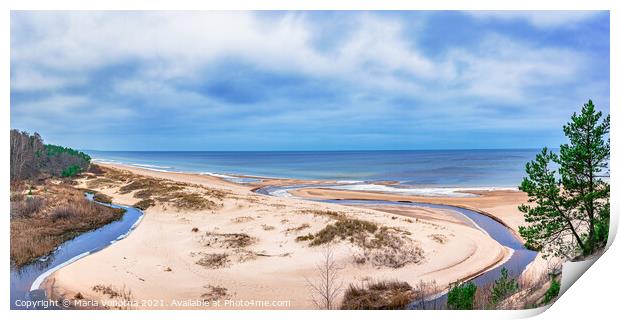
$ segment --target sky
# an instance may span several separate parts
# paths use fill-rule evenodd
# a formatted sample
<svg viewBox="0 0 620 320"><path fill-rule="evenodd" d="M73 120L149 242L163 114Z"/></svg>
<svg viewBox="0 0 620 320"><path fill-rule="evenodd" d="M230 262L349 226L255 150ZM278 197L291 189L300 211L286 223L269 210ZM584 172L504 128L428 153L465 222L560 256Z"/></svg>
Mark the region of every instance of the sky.
<svg viewBox="0 0 620 320"><path fill-rule="evenodd" d="M11 16L11 128L40 133L46 142L91 150L379 150L523 148L556 147L565 141L561 126L590 98L606 115L609 111L609 13L605 11L477 11L332 12L326 11L288 12L44 12L12 11Z"/></svg>

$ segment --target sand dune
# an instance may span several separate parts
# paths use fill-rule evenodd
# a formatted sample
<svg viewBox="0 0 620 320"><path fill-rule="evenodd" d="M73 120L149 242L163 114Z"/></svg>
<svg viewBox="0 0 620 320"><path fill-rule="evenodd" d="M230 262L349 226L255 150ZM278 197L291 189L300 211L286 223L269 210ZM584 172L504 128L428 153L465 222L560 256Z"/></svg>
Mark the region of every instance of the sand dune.
<svg viewBox="0 0 620 320"><path fill-rule="evenodd" d="M317 233L327 225L334 224L336 220L328 215L310 213L325 211L334 212L349 219L357 219L383 226L407 248L419 250L421 256L397 268L370 262L360 263L359 258L367 252L351 239L335 241L333 247L340 268L340 279L344 285L375 279L396 279L414 284L422 280L436 280L443 289L452 282L469 278L497 265L509 257L510 252L484 233L456 219L452 213L438 209L421 208L408 210L407 214L308 201L291 198L276 198L253 193L251 186L234 184L212 176L182 173L161 172L117 165L105 165L106 167L127 170L134 174L200 185L226 192L220 208L200 211L180 210L159 204L145 210L145 216L140 225L127 238L55 272L46 282L45 287L55 295L73 296L79 292L85 298L99 301L120 299L92 290L97 285L128 293L133 300L146 302L131 308L189 308L170 305L175 301L220 299L234 301L245 301L246 305L224 305L218 308L235 309L243 308L262 309L261 305L247 305L251 301L289 301L281 306L268 306L269 309L280 308L303 309L314 308L308 283L317 280L316 264L322 261L324 246L310 246L308 241L295 241L298 236ZM502 211L501 207L522 199L522 195L506 195L475 198L479 203L467 198L460 204L488 209L509 225L518 224L518 218ZM139 200L132 193L119 194L118 185L96 188L100 192L112 196L115 203L132 205ZM298 195L317 197L341 197L350 191L340 191L336 194L322 189L295 190ZM494 201L504 196L505 201Z"/></svg>

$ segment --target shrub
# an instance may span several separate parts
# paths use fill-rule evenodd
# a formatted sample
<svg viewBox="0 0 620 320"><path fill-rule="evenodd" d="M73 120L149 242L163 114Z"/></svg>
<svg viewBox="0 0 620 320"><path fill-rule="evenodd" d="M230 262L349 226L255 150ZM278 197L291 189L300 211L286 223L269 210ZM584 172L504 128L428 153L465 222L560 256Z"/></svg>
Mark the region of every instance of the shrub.
<svg viewBox="0 0 620 320"><path fill-rule="evenodd" d="M219 268L226 267L230 261L228 257L228 254L224 253L217 253L213 254L203 254L202 258L201 258L196 262L197 264L208 268L215 269Z"/></svg>
<svg viewBox="0 0 620 320"><path fill-rule="evenodd" d="M53 210L50 215L51 220L54 222L61 219L68 219L76 215L76 210L73 208L69 206L61 206L63 207L58 207Z"/></svg>
<svg viewBox="0 0 620 320"><path fill-rule="evenodd" d="M405 309L408 304L412 301L413 297L412 287L407 282L391 281L379 281L377 282L371 282L367 287L350 284L344 294L341 309L354 310L401 309Z"/></svg>
<svg viewBox="0 0 620 320"><path fill-rule="evenodd" d="M560 282L558 281L554 278L551 282L549 289L546 292L543 299L543 304L547 304L550 302L559 295L560 289Z"/></svg>
<svg viewBox="0 0 620 320"><path fill-rule="evenodd" d="M72 177L77 175L82 170L80 166L76 164L66 167L62 172L61 175L63 177Z"/></svg>
<svg viewBox="0 0 620 320"><path fill-rule="evenodd" d="M345 220L340 220L333 224L328 225L316 234L314 239L310 244L311 246L315 246L330 242L335 238L338 237L343 240L350 238L353 242L353 238L363 236L367 233L374 233L378 229L377 225L371 222L355 219L343 219Z"/></svg>
<svg viewBox="0 0 620 320"><path fill-rule="evenodd" d="M41 209L45 205L45 201L41 198L32 196L24 199L25 200L11 202L11 215L18 217L29 217Z"/></svg>
<svg viewBox="0 0 620 320"><path fill-rule="evenodd" d="M47 184L48 191L32 198L40 199L41 206L36 215L28 216L12 216L10 222L10 259L12 264L19 267L27 264L54 251L62 242L69 240L80 234L94 229L121 218L125 210L111 208L91 202L84 198L83 191L62 185Z"/></svg>
<svg viewBox="0 0 620 320"><path fill-rule="evenodd" d="M256 239L244 233L216 233L208 232L202 237L201 241L205 246L213 248L241 248L246 247L254 243Z"/></svg>
<svg viewBox="0 0 620 320"><path fill-rule="evenodd" d="M296 239L297 242L313 240L314 239L314 235L310 233L309 234L302 236L298 236Z"/></svg>
<svg viewBox="0 0 620 320"><path fill-rule="evenodd" d="M134 207L139 209L141 210L145 210L150 207L155 205L155 201L151 199L145 199L139 201L133 205Z"/></svg>
<svg viewBox="0 0 620 320"><path fill-rule="evenodd" d="M93 200L103 203L108 203L108 204L112 203L112 199L110 196L100 193L95 193L93 197Z"/></svg>
<svg viewBox="0 0 620 320"><path fill-rule="evenodd" d="M448 293L447 302L448 309L459 310L472 310L474 305L474 299L477 289L476 285L470 282L465 283L459 283L452 286Z"/></svg>
<svg viewBox="0 0 620 320"><path fill-rule="evenodd" d="M515 278L509 278L508 271L506 268L501 268L501 275L499 279L495 280L494 284L491 290L491 304L495 305L507 297L516 292L518 288L518 285Z"/></svg>

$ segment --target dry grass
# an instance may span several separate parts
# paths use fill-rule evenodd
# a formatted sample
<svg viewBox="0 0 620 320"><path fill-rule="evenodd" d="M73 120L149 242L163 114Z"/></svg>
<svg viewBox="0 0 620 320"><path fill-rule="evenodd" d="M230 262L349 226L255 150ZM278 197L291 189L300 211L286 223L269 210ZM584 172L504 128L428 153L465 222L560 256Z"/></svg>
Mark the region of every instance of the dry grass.
<svg viewBox="0 0 620 320"><path fill-rule="evenodd" d="M93 199L96 201L103 203L108 203L108 204L112 203L112 197L109 196L98 192L94 194Z"/></svg>
<svg viewBox="0 0 620 320"><path fill-rule="evenodd" d="M299 242L314 240L315 236L313 234L309 233L306 235L296 237L296 241Z"/></svg>
<svg viewBox="0 0 620 320"><path fill-rule="evenodd" d="M141 209L145 209L158 203L169 204L179 209L192 210L213 210L221 207L221 201L226 197L228 193L218 189L208 188L204 186L144 176L134 174L128 171L106 168L94 179L88 180L86 183L89 188L119 187L117 191L121 194L133 193L134 197L140 199L138 203Z"/></svg>
<svg viewBox="0 0 620 320"><path fill-rule="evenodd" d="M376 224L371 222L355 219L344 219L336 222L336 223L328 225L314 235L314 239L310 242L310 246L315 246L327 243L337 238L343 240L347 239L354 243L362 241L368 233L373 233L379 228Z"/></svg>
<svg viewBox="0 0 620 320"><path fill-rule="evenodd" d="M298 232L305 229L310 228L310 225L308 223L304 223L296 227L287 228L285 231L286 232Z"/></svg>
<svg viewBox="0 0 620 320"><path fill-rule="evenodd" d="M99 284L92 287L92 291L103 295L109 297L107 298L118 300L126 302L118 305L117 309L128 309L131 307L134 300L131 290L125 288L125 285L121 288L117 288L111 285L103 285Z"/></svg>
<svg viewBox="0 0 620 320"><path fill-rule="evenodd" d="M376 267L382 267L399 268L411 263L421 263L424 259L424 251L415 243L410 239L398 233L398 231L386 227L382 227L371 237L363 238L363 243L361 244L362 250L361 254L356 254L355 261L358 263L370 263Z"/></svg>
<svg viewBox="0 0 620 320"><path fill-rule="evenodd" d="M322 210L307 209L298 211L301 214L311 214L315 216L320 216L335 219L342 219L346 216L345 215L339 212L327 210Z"/></svg>
<svg viewBox="0 0 620 320"><path fill-rule="evenodd" d="M115 186L118 184L117 181L108 178L102 177L98 178L89 180L86 184L89 189L95 189L110 188Z"/></svg>
<svg viewBox="0 0 620 320"><path fill-rule="evenodd" d="M207 285L203 287L208 291L200 296L206 301L212 301L219 300L223 298L228 297L228 291L225 287L217 286Z"/></svg>
<svg viewBox="0 0 620 320"><path fill-rule="evenodd" d="M414 296L413 288L407 282L391 281L379 281L375 282L371 282L366 285L359 286L351 284L344 293L344 297L342 302L341 309L354 310L384 310L405 309L407 305L411 302Z"/></svg>
<svg viewBox="0 0 620 320"><path fill-rule="evenodd" d="M432 234L428 236L430 239L440 244L444 244L448 242L448 238L444 235L440 234Z"/></svg>
<svg viewBox="0 0 620 320"><path fill-rule="evenodd" d="M205 246L212 248L243 248L248 246L256 242L256 239L244 233L218 233L206 232L202 237L200 241Z"/></svg>
<svg viewBox="0 0 620 320"><path fill-rule="evenodd" d="M38 196L33 196L27 197L11 197L11 217L20 218L28 218L37 213L45 206L46 202L43 198Z"/></svg>
<svg viewBox="0 0 620 320"><path fill-rule="evenodd" d="M215 209L219 207L215 202L206 198L200 194L196 193L186 193L178 192L172 195L173 199L171 200L177 208L182 209L196 210Z"/></svg>
<svg viewBox="0 0 620 320"><path fill-rule="evenodd" d="M210 269L216 269L226 267L230 264L230 260L228 254L224 253L213 253L215 254L202 253L201 255L202 257L195 263L197 264Z"/></svg>
<svg viewBox="0 0 620 320"><path fill-rule="evenodd" d="M122 217L123 210L110 208L87 201L80 190L64 185L45 184L37 187L33 193L32 200L25 199L19 202L12 203L12 208L17 208L17 212L12 212L10 224L10 262L17 266L22 266L51 253L60 244L84 232L98 228ZM25 207L29 214L24 214Z"/></svg>
<svg viewBox="0 0 620 320"><path fill-rule="evenodd" d="M254 218L249 216L239 216L241 217L236 217L231 219L231 222L236 223L244 223L249 222L254 220Z"/></svg>
<svg viewBox="0 0 620 320"><path fill-rule="evenodd" d="M347 241L361 248L361 253L356 253L355 260L359 264L370 263L374 266L379 267L399 268L411 263L419 263L423 261L424 257L424 252L414 241L407 237L410 233L393 228L381 227L372 222L350 218L344 218L340 217L335 223L327 225L317 233L298 236L295 240L299 242L308 241L310 246L317 246L329 243L336 240Z"/></svg>
<svg viewBox="0 0 620 320"><path fill-rule="evenodd" d="M156 204L154 200L150 199L146 199L144 200L140 200L132 206L141 210L145 210L155 205Z"/></svg>

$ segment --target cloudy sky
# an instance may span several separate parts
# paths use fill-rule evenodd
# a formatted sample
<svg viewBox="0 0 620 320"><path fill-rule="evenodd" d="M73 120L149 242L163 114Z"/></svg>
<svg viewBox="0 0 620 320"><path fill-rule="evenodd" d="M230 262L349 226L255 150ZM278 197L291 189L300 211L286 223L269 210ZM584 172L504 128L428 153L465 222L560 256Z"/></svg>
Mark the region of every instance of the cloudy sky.
<svg viewBox="0 0 620 320"><path fill-rule="evenodd" d="M42 134L46 141L84 149L109 150L303 150L516 148L555 146L564 142L561 126L588 98L607 113L609 109L609 12L572 12L249 12L167 13L11 12L11 127Z"/></svg>

